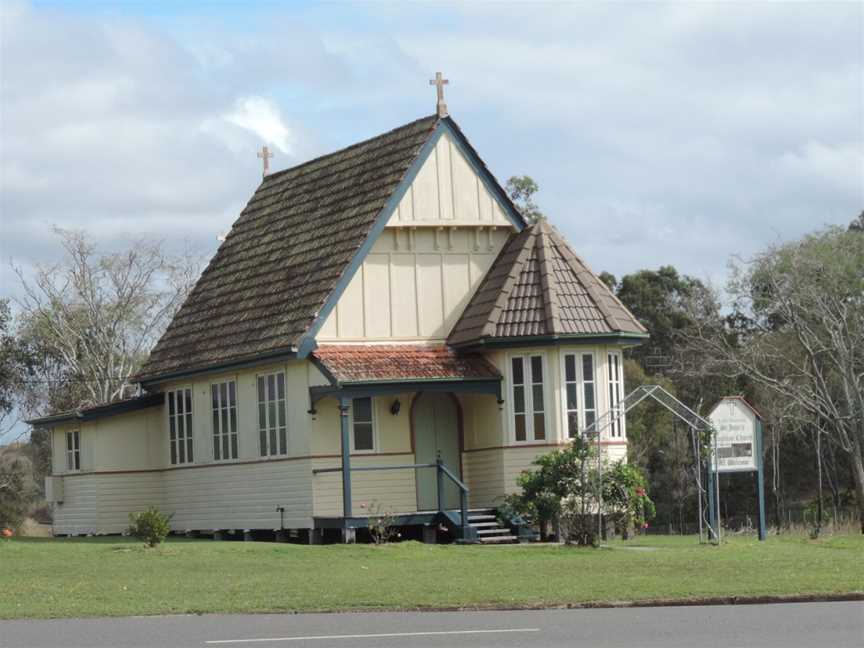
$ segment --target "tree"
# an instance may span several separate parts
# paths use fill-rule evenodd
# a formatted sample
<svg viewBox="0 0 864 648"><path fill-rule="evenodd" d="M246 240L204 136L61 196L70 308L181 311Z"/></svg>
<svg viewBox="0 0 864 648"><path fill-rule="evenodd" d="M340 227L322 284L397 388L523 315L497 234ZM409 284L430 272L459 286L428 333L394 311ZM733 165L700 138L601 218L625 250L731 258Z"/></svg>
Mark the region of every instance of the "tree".
<svg viewBox="0 0 864 648"><path fill-rule="evenodd" d="M852 221L849 226L849 231L864 232L864 209L855 220Z"/></svg>
<svg viewBox="0 0 864 648"><path fill-rule="evenodd" d="M38 488L33 477L33 472L29 460L21 451L22 444L17 443L8 446L0 447L0 527L8 526L14 529L18 527L25 518L32 503L38 494Z"/></svg>
<svg viewBox="0 0 864 648"><path fill-rule="evenodd" d="M606 271L602 271L598 276L601 281L613 292L616 292L618 284L616 277L612 274Z"/></svg>
<svg viewBox="0 0 864 648"><path fill-rule="evenodd" d="M673 266L663 266L656 270L643 270L623 277L617 287L616 295L646 327L650 331L651 339L647 344L633 349L630 355L644 362L646 355L658 355L671 359L675 352L676 334L690 325L689 313L685 305L705 292L706 288L701 281L685 275L681 276Z"/></svg>
<svg viewBox="0 0 864 648"><path fill-rule="evenodd" d="M736 317L748 325L739 328L734 337L710 332L697 326L691 341L713 358L718 369L731 376L742 375L791 404L791 410L801 424L824 432L826 441L835 444L848 460L853 476L862 532L864 534L864 270L864 231L829 228L794 242L772 246L748 263L737 263L727 288Z"/></svg>
<svg viewBox="0 0 864 648"><path fill-rule="evenodd" d="M18 421L17 415L21 409L20 396L25 387L25 383L32 373L33 367L32 359L12 329L12 319L11 310L8 299L0 299L0 439L15 426Z"/></svg>
<svg viewBox="0 0 864 648"><path fill-rule="evenodd" d="M520 212L527 222L533 223L543 216L538 206L533 202L533 195L539 191L539 185L529 176L513 176L506 182L506 190L510 198L516 205Z"/></svg>
<svg viewBox="0 0 864 648"><path fill-rule="evenodd" d="M74 407L110 402L123 397L130 378L137 370L146 354L161 334L187 294L197 273L198 262L187 257L171 256L165 252L161 243L147 240L134 241L126 251L101 254L85 233L55 229L66 257L57 263L38 268L34 278L29 280L18 270L25 296L22 302L22 329L30 347L41 359L42 378L62 387L62 392L73 394L74 403L63 403ZM42 389L43 396L57 397L56 390ZM58 405L43 400L41 407Z"/></svg>

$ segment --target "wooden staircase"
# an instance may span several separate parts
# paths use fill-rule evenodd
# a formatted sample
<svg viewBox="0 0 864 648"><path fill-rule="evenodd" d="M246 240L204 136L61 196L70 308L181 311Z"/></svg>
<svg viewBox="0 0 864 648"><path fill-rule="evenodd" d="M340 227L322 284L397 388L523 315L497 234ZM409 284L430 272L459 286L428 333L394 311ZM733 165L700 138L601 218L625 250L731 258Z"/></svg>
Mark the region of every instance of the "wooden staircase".
<svg viewBox="0 0 864 648"><path fill-rule="evenodd" d="M511 533L510 529L501 526L494 512L494 509L472 509L468 511L468 522L477 532L478 541L482 544L486 545L497 544L511 544L518 543L518 538Z"/></svg>

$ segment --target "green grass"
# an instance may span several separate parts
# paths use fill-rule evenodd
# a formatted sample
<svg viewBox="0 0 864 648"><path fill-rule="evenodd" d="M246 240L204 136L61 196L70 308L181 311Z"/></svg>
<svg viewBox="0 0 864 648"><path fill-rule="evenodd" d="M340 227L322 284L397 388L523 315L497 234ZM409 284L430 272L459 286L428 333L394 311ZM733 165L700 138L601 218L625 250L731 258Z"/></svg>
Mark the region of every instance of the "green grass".
<svg viewBox="0 0 864 648"><path fill-rule="evenodd" d="M707 597L847 593L864 591L864 537L848 535L812 541L798 537L772 537L765 543L736 536L720 547L701 545L692 537L642 538L596 550L551 546L487 547L431 546L411 542L380 547L364 545L303 546L271 543L216 542L209 540L172 540L156 550L145 549L140 542L117 538L71 539L16 539L0 542L0 618L105 616L216 612L224 613L394 608L436 608L458 606L527 606L648 599L695 599ZM650 550L631 550L624 547L646 547Z"/></svg>

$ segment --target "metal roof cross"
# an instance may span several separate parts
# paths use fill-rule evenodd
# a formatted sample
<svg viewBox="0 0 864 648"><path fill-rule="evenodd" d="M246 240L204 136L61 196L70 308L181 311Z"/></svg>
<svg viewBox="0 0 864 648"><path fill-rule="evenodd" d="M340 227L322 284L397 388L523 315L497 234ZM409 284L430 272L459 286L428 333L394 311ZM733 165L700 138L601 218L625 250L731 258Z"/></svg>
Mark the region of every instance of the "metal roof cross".
<svg viewBox="0 0 864 648"><path fill-rule="evenodd" d="M263 159L263 177L267 176L269 172L269 159L273 158L273 154L266 145L262 147L262 150L257 153L257 157Z"/></svg>
<svg viewBox="0 0 864 648"><path fill-rule="evenodd" d="M449 84L449 80L443 78L442 72L436 72L435 79L429 81L429 84L437 86L437 103L436 108L438 117L442 118L448 115L447 107L444 98L444 85Z"/></svg>

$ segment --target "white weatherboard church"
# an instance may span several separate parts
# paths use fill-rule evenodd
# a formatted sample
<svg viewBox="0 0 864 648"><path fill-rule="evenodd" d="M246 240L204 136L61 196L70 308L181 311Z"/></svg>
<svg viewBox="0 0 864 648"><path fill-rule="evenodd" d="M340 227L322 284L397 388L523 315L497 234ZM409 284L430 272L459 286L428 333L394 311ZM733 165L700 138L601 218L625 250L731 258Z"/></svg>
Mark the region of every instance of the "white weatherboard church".
<svg viewBox="0 0 864 648"><path fill-rule="evenodd" d="M536 456L561 446L624 398L622 349L646 339L646 331L545 220L528 225L446 110L439 85L438 113L301 165L266 176L136 378L143 396L98 407L51 415L30 423L52 429L53 471L47 490L54 507L54 534L123 533L130 513L154 505L172 515L171 528L178 532L265 534L280 530L317 542L326 532L350 541L367 524L370 507L391 511L407 529L424 529L427 540L441 527L462 540L511 541L510 529L499 528L490 513ZM602 432L601 442L612 460L627 455L624 418Z"/></svg>

